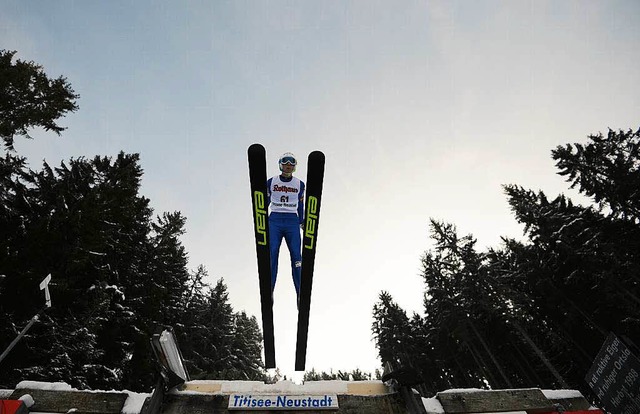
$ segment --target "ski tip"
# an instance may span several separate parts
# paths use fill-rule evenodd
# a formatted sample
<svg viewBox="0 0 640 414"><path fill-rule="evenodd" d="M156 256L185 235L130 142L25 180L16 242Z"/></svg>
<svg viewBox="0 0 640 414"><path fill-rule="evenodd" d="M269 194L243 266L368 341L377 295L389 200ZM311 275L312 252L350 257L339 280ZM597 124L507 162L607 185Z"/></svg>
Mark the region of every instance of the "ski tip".
<svg viewBox="0 0 640 414"><path fill-rule="evenodd" d="M254 143L248 147L248 152L260 151L264 152L265 150L264 146L258 143Z"/></svg>
<svg viewBox="0 0 640 414"><path fill-rule="evenodd" d="M325 155L322 151L316 150L314 151L312 151L309 155L309 159L313 159L312 158L316 159L320 159L324 160L325 159Z"/></svg>

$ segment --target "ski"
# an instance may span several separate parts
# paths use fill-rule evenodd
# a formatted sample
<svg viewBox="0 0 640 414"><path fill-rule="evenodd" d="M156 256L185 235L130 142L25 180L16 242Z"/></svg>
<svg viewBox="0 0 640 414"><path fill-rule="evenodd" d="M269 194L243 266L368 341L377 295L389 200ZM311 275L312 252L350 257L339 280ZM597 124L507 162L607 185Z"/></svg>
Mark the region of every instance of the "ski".
<svg viewBox="0 0 640 414"><path fill-rule="evenodd" d="M248 149L248 156L250 183L253 211L253 217L259 280L263 331L265 359L265 365L267 369L276 367L275 360L274 328L273 317L273 305L271 285L271 279L267 201L266 151L261 144L253 144Z"/></svg>
<svg viewBox="0 0 640 414"><path fill-rule="evenodd" d="M302 248L302 261L300 295L299 302L296 349L295 366L296 371L305 371L309 317L312 286L318 231L325 162L325 155L319 151L314 151L308 155L308 163L305 204L304 230Z"/></svg>

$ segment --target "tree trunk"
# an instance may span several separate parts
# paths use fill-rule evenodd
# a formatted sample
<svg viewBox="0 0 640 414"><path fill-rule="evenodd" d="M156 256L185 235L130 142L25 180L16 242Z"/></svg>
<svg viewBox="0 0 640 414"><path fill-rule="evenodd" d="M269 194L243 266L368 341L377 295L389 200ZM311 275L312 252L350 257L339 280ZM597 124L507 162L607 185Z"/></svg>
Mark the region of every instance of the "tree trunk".
<svg viewBox="0 0 640 414"><path fill-rule="evenodd" d="M517 346L512 346L518 356L519 364L521 367L524 363L523 371L528 371L527 377L530 382L529 384L524 384L527 386L534 386L539 387L545 384L539 376L537 372L531 365L528 358L523 354L521 349Z"/></svg>
<svg viewBox="0 0 640 414"><path fill-rule="evenodd" d="M498 382L495 378L490 370L488 370L486 364L482 358L478 353L478 352L474 350L471 344L466 344L475 362L482 374L489 383L498 386L497 388L500 388Z"/></svg>
<svg viewBox="0 0 640 414"><path fill-rule="evenodd" d="M483 347L487 353L498 370L498 371L504 380L506 385L510 388L514 388L513 387L508 377L504 372L501 366L489 348L481 335L477 330L474 325L470 320L466 320Z"/></svg>
<svg viewBox="0 0 640 414"><path fill-rule="evenodd" d="M564 379L545 355L542 350L540 350L518 323L514 321L510 322L518 331L524 340L533 350L543 363L549 370L552 374L558 381L561 387L568 389L570 388Z"/></svg>

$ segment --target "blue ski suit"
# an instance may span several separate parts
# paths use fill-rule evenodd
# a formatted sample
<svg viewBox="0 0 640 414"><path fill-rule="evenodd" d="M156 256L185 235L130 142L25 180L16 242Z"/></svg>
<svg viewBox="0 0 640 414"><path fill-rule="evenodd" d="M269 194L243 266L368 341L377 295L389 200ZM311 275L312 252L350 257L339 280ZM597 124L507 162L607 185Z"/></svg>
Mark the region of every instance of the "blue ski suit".
<svg viewBox="0 0 640 414"><path fill-rule="evenodd" d="M304 194L305 186L304 182L292 176L288 177L280 175L270 178L267 182L267 198L271 211L269 215L269 241L270 245L272 293L275 287L277 276L279 251L283 237L286 242L290 253L293 282L298 296L300 292L301 270L302 259L301 250L301 226L304 220Z"/></svg>

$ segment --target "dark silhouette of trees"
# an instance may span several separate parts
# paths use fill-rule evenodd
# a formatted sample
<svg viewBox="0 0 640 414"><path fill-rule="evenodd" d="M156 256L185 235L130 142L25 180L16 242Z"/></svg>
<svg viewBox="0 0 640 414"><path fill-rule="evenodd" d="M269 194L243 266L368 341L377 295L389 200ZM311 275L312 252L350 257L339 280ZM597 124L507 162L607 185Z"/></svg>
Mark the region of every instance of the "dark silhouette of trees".
<svg viewBox="0 0 640 414"><path fill-rule="evenodd" d="M50 81L41 67L32 62L13 61L14 52L0 51L0 135L7 150L0 161L0 350L4 350L33 315L42 309L45 302L38 285L47 274L53 274L50 286L53 303L1 364L0 387L12 387L20 380L64 381L78 388L149 390L155 382L156 372L149 340L161 327L172 326L180 340L188 369L200 377L257 379L265 375L261 359L261 336L256 319L231 308L222 278L213 287L206 285L207 271L201 266L195 271L189 271L187 254L180 240L185 231L186 218L179 212L164 213L154 218L150 200L139 193L143 174L138 154L119 153L116 157L99 156L62 161L57 167L44 162L40 171L28 169L26 160L13 152L14 135L28 136L28 129L38 126L59 134L63 129L55 122L60 116L77 109L75 94L64 77Z"/></svg>
<svg viewBox="0 0 640 414"><path fill-rule="evenodd" d="M44 303L37 284L50 272L53 276L50 288L55 304L3 362L3 382L11 384L23 378L64 381L81 388L126 388L134 390L148 389L153 383L155 371L148 339L161 326L173 326L185 346L184 355L191 370L202 376L257 379L264 372L260 357L260 332L256 319L232 310L222 279L211 289L203 282L207 272L201 267L194 273L187 270L187 255L180 241L186 220L178 211L153 218L149 199L139 195L142 173L138 156L121 153L114 159L103 157L73 159L54 168L45 162L40 172L29 171L18 157L8 155L0 163L0 171L4 171L2 191L3 207L0 225L5 236L0 242L0 314L4 316L0 322L0 347L5 348L24 324Z"/></svg>
<svg viewBox="0 0 640 414"><path fill-rule="evenodd" d="M382 361L417 368L422 374L427 392L459 387L511 388L516 387L575 388L590 394L583 378L609 332L614 332L636 342L640 340L640 224L638 213L640 209L640 173L639 132L610 131L606 137L601 134L590 136L588 144L574 144L556 148L552 153L560 174L566 176L571 185L594 200L594 206L578 206L562 194L551 200L542 192L535 192L516 185L505 185L504 189L516 220L525 227L526 243L504 238L502 246L477 253L472 235L460 237L453 225L431 219L431 236L436 246L422 258L422 273L425 283L424 317L416 314L410 319L393 301L388 293L383 292L373 310L374 321L372 329Z"/></svg>

